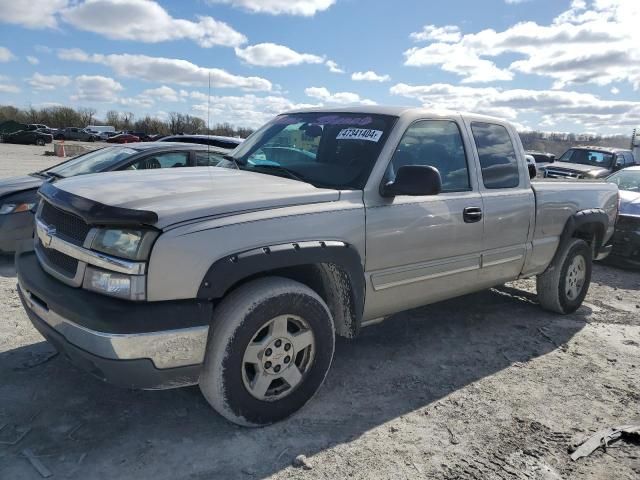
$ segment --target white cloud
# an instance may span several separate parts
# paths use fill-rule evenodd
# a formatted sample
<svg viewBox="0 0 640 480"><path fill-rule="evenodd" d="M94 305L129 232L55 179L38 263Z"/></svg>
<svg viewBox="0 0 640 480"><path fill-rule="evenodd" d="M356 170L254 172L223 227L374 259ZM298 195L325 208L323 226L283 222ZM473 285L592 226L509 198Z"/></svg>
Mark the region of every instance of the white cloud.
<svg viewBox="0 0 640 480"><path fill-rule="evenodd" d="M548 25L540 25L534 22L518 23L502 31L488 29L475 33L463 35L457 40L450 38L446 40L433 38L434 42L422 48L415 47L405 51L406 65L415 66L438 66L444 70L461 75L464 83L511 80L516 72L549 77L555 81L554 88L562 88L568 85L592 83L599 85L607 85L614 82L625 81L640 89L640 51L632 46L640 44L640 2L623 0L593 0L589 4L582 0L574 0L570 9L560 14ZM517 54L519 59L504 67L499 67L493 59L504 54ZM433 33L437 27L427 26L424 31L414 35Z"/></svg>
<svg viewBox="0 0 640 480"><path fill-rule="evenodd" d="M429 41L431 40L445 42L458 42L461 38L461 33L459 27L454 25L447 25L442 27L438 27L434 25L424 25L422 32L414 32L409 35L415 41Z"/></svg>
<svg viewBox="0 0 640 480"><path fill-rule="evenodd" d="M162 6L151 0L87 0L81 3L75 4L61 12L64 20L78 29L93 32L111 39L122 40L131 40L152 43L174 40L187 39L194 41L203 47L211 47L217 45L232 47L238 46L246 42L246 37L225 23L208 16L199 16L196 22L184 19L173 18Z"/></svg>
<svg viewBox="0 0 640 480"><path fill-rule="evenodd" d="M324 58L316 55L297 52L285 46L271 43L262 43L241 48L236 48L235 52L237 56L249 64L258 66L271 67L282 67L306 63L317 64L324 62Z"/></svg>
<svg viewBox="0 0 640 480"><path fill-rule="evenodd" d="M56 89L68 86L71 82L71 77L63 75L45 75L35 72L27 81L34 89L39 90L56 90Z"/></svg>
<svg viewBox="0 0 640 480"><path fill-rule="evenodd" d="M610 91L613 95L616 95L620 93L620 90L616 87L612 87Z"/></svg>
<svg viewBox="0 0 640 480"><path fill-rule="evenodd" d="M101 64L109 67L119 76L135 78L155 82L159 81L186 86L207 86L210 75L211 81L211 86L215 88L240 88L246 90L269 91L273 88L271 82L261 77L245 77L232 74L222 69L201 67L186 60L127 54L113 54L109 55L97 54L90 54L78 49L67 50L63 49L58 51L58 58L65 60L87 62Z"/></svg>
<svg viewBox="0 0 640 480"><path fill-rule="evenodd" d="M391 77L388 75L380 75L372 71L368 71L366 72L356 72L352 74L351 79L355 81L362 81L383 82L391 81Z"/></svg>
<svg viewBox="0 0 640 480"><path fill-rule="evenodd" d="M210 96L210 105L207 105L207 95L202 92L190 92L190 98L200 102L192 106L192 110L206 120L208 106L210 110L210 120L212 124L227 122L235 126L257 128L276 115L289 110L305 108L315 105L294 103L282 96L257 96L253 94L248 94L240 96Z"/></svg>
<svg viewBox="0 0 640 480"><path fill-rule="evenodd" d="M38 58L34 56L26 56L26 60L32 65L38 65L40 62Z"/></svg>
<svg viewBox="0 0 640 480"><path fill-rule="evenodd" d="M518 121L522 115L532 115L540 117L540 124L550 125L566 122L583 127L602 129L615 125L632 125L640 121L640 101L620 101L604 100L596 95L571 91L549 90L503 89L492 87L473 87L447 84L411 85L400 83L391 87L390 94L417 100L427 108L444 109L482 113Z"/></svg>
<svg viewBox="0 0 640 480"><path fill-rule="evenodd" d="M59 11L68 5L68 0L0 0L0 22L20 25L27 28L37 29L46 28L54 28L58 26L56 15Z"/></svg>
<svg viewBox="0 0 640 480"><path fill-rule="evenodd" d="M170 87L166 86L162 86L160 87L143 91L142 95L150 97L156 100L168 102L177 102L181 100L181 97L178 92Z"/></svg>
<svg viewBox="0 0 640 480"><path fill-rule="evenodd" d="M325 63L331 73L335 73L342 74L346 72L341 68L340 68L336 62L331 60L327 60Z"/></svg>
<svg viewBox="0 0 640 480"><path fill-rule="evenodd" d="M328 104L336 104L345 105L352 104L373 105L377 104L373 100L361 98L357 93L349 92L339 92L331 93L326 87L310 87L305 89L305 93L308 97L316 99Z"/></svg>
<svg viewBox="0 0 640 480"><path fill-rule="evenodd" d="M0 75L0 93L16 93L20 92L20 88L18 86L11 83L10 84L11 80L8 76Z"/></svg>
<svg viewBox="0 0 640 480"><path fill-rule="evenodd" d="M11 51L8 48L0 46L0 63L3 62L8 62L14 59L15 57Z"/></svg>
<svg viewBox="0 0 640 480"><path fill-rule="evenodd" d="M326 10L334 4L337 0L209 0L209 4L222 3L245 9L255 13L265 13L275 15L283 14L305 16L314 16L317 12Z"/></svg>
<svg viewBox="0 0 640 480"><path fill-rule="evenodd" d="M119 93L125 88L121 84L112 78L96 75L81 75L75 78L75 82L77 89L77 93L71 97L72 100L77 101L100 102L117 102Z"/></svg>

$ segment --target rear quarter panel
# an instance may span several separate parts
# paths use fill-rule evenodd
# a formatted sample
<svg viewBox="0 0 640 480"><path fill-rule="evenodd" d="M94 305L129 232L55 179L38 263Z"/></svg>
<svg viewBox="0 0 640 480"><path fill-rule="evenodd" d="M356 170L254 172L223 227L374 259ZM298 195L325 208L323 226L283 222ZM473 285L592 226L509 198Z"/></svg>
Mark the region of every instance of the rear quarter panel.
<svg viewBox="0 0 640 480"><path fill-rule="evenodd" d="M532 182L536 205L536 221L532 243L532 250L526 261L523 271L523 276L540 273L545 270L552 259L558 247L560 238L568 219L577 212L583 210L597 208L604 209L610 220L604 241L608 241L613 233L617 210L618 190L616 185L603 182L575 181L567 182L548 180Z"/></svg>

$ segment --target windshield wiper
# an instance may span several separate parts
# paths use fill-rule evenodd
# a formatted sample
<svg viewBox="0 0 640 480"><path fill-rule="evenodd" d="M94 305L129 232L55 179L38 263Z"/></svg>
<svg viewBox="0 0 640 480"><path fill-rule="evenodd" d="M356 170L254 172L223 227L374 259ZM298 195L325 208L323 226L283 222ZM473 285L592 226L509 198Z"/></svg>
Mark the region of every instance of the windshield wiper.
<svg viewBox="0 0 640 480"><path fill-rule="evenodd" d="M272 169L280 171L286 174L289 178L306 183L311 183L303 177L289 169L281 165L277 164L255 164L252 169Z"/></svg>
<svg viewBox="0 0 640 480"><path fill-rule="evenodd" d="M237 159L233 156L229 154L224 154L223 157L224 159L232 162L237 170L241 170L240 169Z"/></svg>

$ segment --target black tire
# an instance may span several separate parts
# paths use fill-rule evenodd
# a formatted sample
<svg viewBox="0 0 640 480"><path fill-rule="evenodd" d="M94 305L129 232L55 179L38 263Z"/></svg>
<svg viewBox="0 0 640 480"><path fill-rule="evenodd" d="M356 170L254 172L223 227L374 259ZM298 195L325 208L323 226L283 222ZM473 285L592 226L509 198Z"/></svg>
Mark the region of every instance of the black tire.
<svg viewBox="0 0 640 480"><path fill-rule="evenodd" d="M547 310L563 314L568 314L577 310L584 300L589 288L592 270L592 249L586 241L579 239L571 239L564 245L560 247L562 249L554 260L542 274L537 276L537 288L538 298L542 307ZM584 259L584 278L580 288L576 288L578 294L572 297L568 292L574 279L568 274L575 259L580 256Z"/></svg>
<svg viewBox="0 0 640 480"><path fill-rule="evenodd" d="M314 395L323 383L333 358L335 343L334 325L329 309L323 300L310 288L293 280L277 277L268 277L252 281L240 287L227 296L215 310L213 323L209 336L203 369L200 378L200 387L206 399L215 410L230 421L242 426L265 426L285 419L303 407ZM245 384L245 351L268 320L284 315L303 317L312 332L314 340L314 354L296 387L291 389L284 397L270 400L257 399Z"/></svg>
<svg viewBox="0 0 640 480"><path fill-rule="evenodd" d="M88 140L88 142L93 142L95 141L94 138L95 137L90 136Z"/></svg>
<svg viewBox="0 0 640 480"><path fill-rule="evenodd" d="M36 143L36 145L40 146L44 146L45 144L45 143L44 139L38 138L35 143Z"/></svg>

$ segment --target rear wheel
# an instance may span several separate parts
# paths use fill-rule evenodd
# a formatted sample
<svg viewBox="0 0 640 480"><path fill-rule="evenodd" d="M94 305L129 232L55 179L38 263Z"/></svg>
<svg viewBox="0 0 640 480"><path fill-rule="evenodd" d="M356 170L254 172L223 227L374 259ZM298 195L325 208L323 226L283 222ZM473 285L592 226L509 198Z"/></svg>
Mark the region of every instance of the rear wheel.
<svg viewBox="0 0 640 480"><path fill-rule="evenodd" d="M313 396L322 384L331 364L335 342L333 321L327 305L315 292L305 285L285 278L268 277L250 282L234 291L216 309L208 342L204 367L200 377L200 387L205 397L215 410L232 422L245 426L264 426L284 419L303 407Z"/></svg>
<svg viewBox="0 0 640 480"><path fill-rule="evenodd" d="M40 138L37 138L35 144L36 142L36 145L40 146L44 146L45 144L45 143L44 139Z"/></svg>
<svg viewBox="0 0 640 480"><path fill-rule="evenodd" d="M562 247L561 252L544 273L537 277L537 291L540 304L544 309L564 314L572 313L580 307L587 293L590 283L592 267L592 248L582 239L572 239Z"/></svg>

